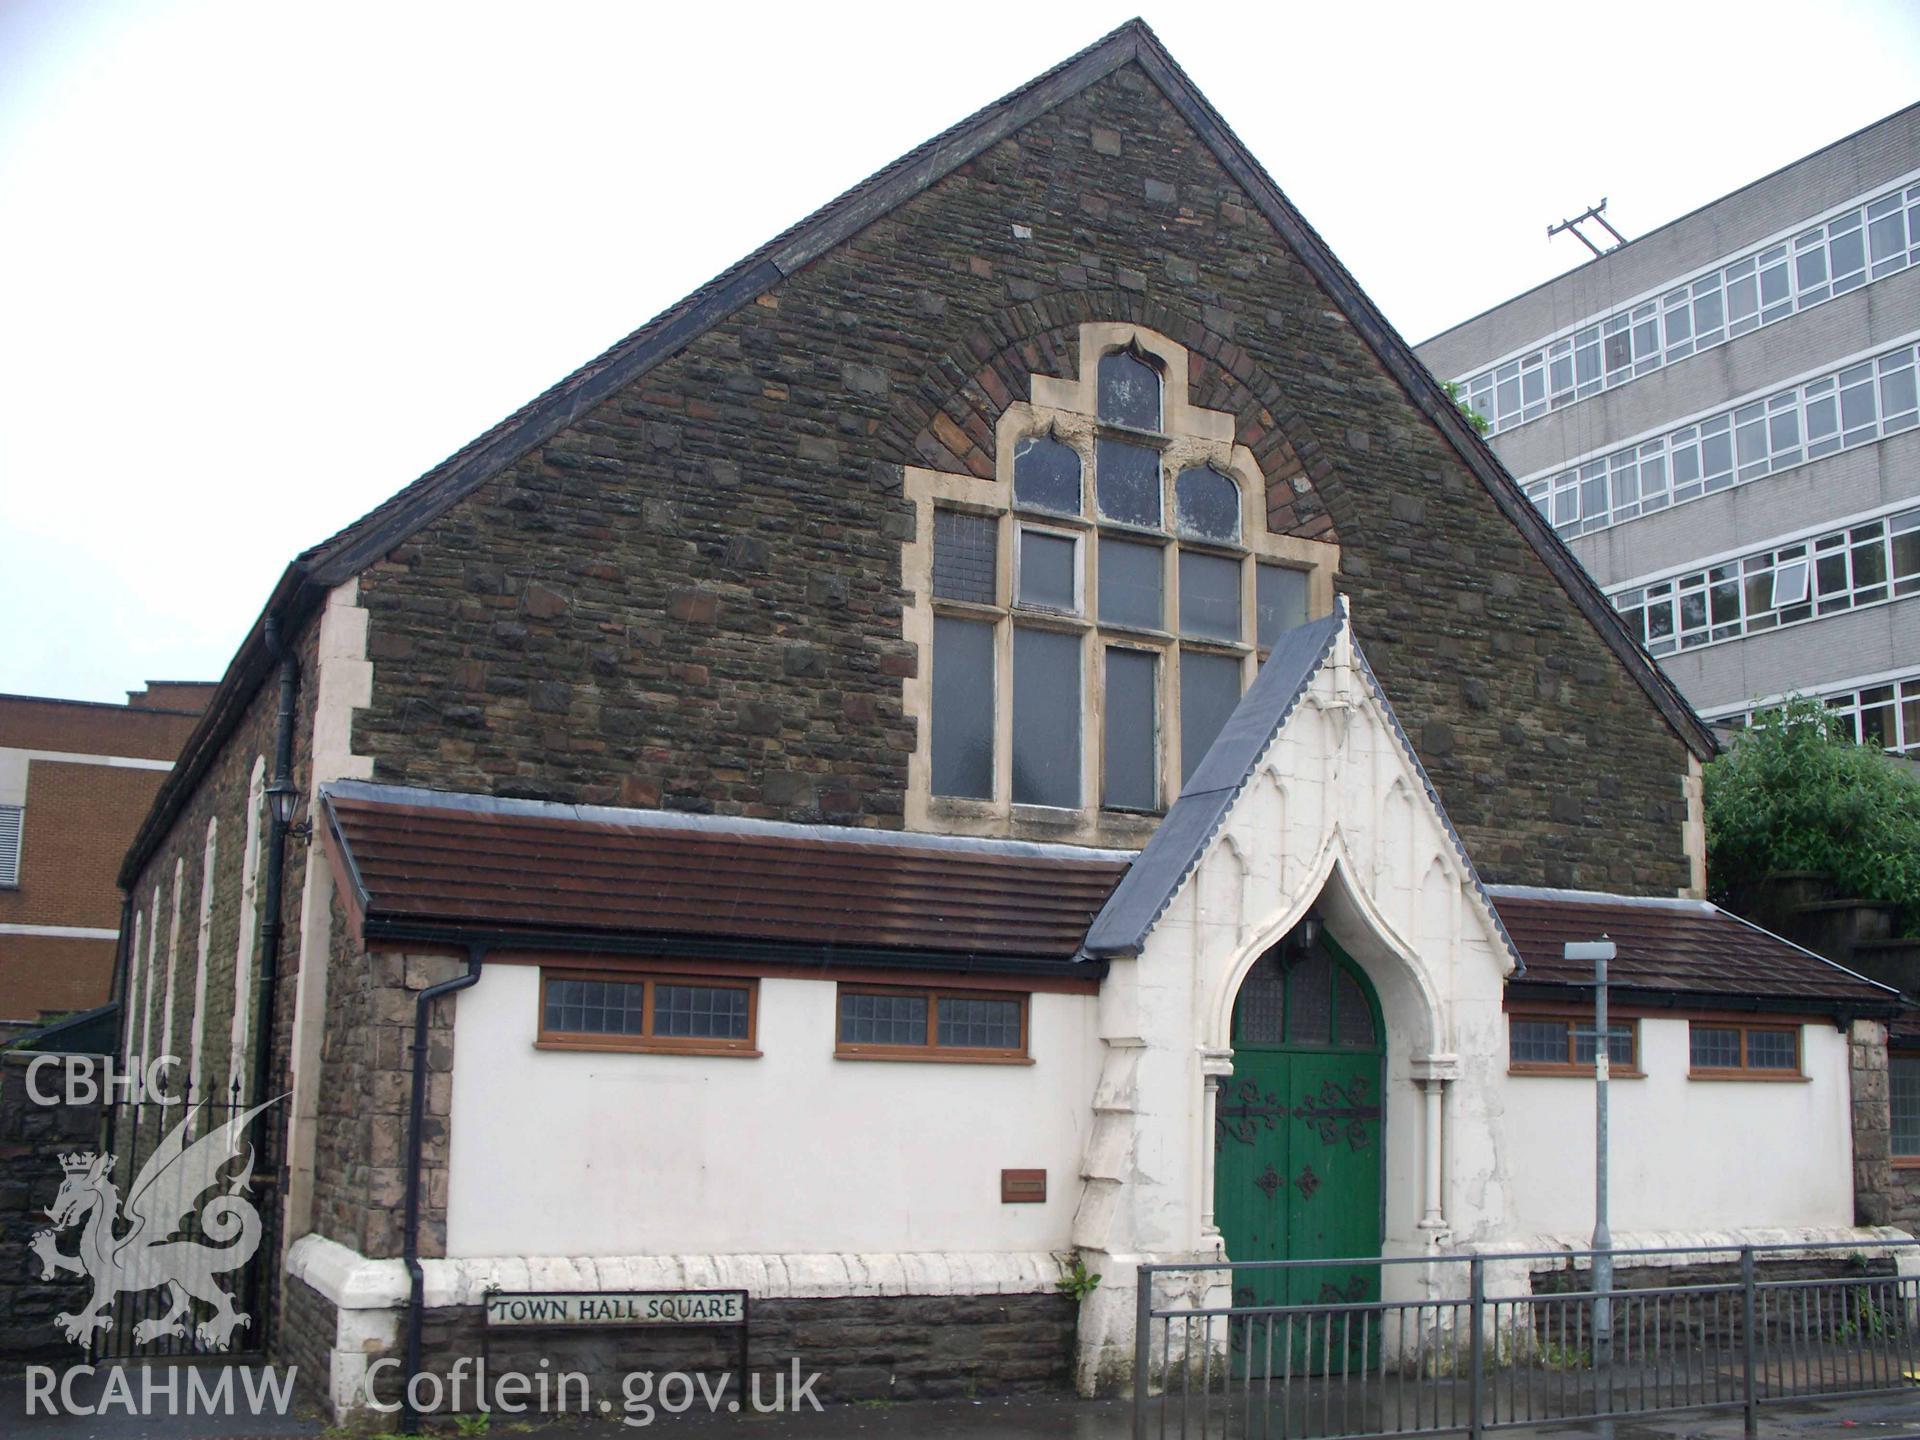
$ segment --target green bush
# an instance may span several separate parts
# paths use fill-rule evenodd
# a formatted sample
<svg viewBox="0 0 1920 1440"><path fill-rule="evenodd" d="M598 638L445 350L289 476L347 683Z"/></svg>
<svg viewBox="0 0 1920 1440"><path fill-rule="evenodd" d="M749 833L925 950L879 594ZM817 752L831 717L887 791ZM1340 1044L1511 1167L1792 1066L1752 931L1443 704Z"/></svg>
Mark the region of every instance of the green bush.
<svg viewBox="0 0 1920 1440"><path fill-rule="evenodd" d="M1852 743L1841 722L1817 700L1796 697L1782 709L1765 713L1720 756L1705 767L1705 802L1710 883L1717 899L1739 897L1769 874L1797 869L1831 875L1843 896L1903 907L1901 921L1909 931L1920 921L1920 775L1872 747Z"/></svg>

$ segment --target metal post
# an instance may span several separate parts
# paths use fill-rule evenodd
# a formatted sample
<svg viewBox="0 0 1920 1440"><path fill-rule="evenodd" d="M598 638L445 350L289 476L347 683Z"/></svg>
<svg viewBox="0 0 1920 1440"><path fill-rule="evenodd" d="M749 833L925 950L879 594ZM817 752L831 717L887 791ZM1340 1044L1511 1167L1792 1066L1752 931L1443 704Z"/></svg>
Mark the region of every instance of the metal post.
<svg viewBox="0 0 1920 1440"><path fill-rule="evenodd" d="M1752 1246L1742 1246L1740 1253L1740 1267L1743 1314L1743 1380L1744 1434L1751 1440L1757 1436L1757 1400L1756 1271L1754 1254Z"/></svg>
<svg viewBox="0 0 1920 1440"><path fill-rule="evenodd" d="M1470 1293L1469 1316L1471 1327L1469 1341L1469 1440L1480 1440L1484 1433L1485 1418L1483 1414L1484 1390L1484 1345L1483 1320L1485 1297L1485 1260L1477 1254L1470 1259Z"/></svg>
<svg viewBox="0 0 1920 1440"><path fill-rule="evenodd" d="M1133 1384L1132 1429L1134 1440L1146 1440L1152 1298L1150 1268L1145 1264L1140 1264L1136 1273L1136 1324Z"/></svg>
<svg viewBox="0 0 1920 1440"><path fill-rule="evenodd" d="M1589 961L1595 966L1595 1013L1594 1062L1596 1085L1595 1176L1595 1224L1591 1244L1593 1252L1593 1364L1597 1398L1604 1383L1607 1400L1604 1410L1611 1411L1612 1309L1613 1263L1609 1216L1609 1100L1610 1054L1607 965L1616 955L1616 946L1604 936L1596 942L1574 942L1564 945L1563 956L1570 963Z"/></svg>

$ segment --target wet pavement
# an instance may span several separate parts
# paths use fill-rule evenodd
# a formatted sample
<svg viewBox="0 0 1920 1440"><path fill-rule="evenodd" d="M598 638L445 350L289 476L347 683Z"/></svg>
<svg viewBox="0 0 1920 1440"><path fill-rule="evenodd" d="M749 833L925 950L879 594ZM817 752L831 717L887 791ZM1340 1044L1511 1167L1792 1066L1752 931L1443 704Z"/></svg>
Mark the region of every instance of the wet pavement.
<svg viewBox="0 0 1920 1440"><path fill-rule="evenodd" d="M828 1404L822 1412L784 1415L732 1414L671 1416L657 1411L644 1424L616 1413L560 1417L492 1415L485 1424L432 1420L425 1429L431 1435L600 1436L651 1432L713 1440L734 1433L746 1440L875 1440L1130 1440L1133 1410L1126 1400L1094 1401L1052 1396L968 1401ZM263 1414L254 1414L244 1405L244 1383L233 1392L243 1399L238 1415L134 1415L104 1393L102 1380L72 1389L74 1404L100 1413L28 1414L28 1393L22 1377L0 1378L0 1436L30 1440L240 1440L369 1433L373 1426L346 1432L330 1428L311 1406L296 1402L280 1415L270 1399ZM1759 1435L1770 1440L1920 1440L1919 1384L1908 1394L1854 1397L1762 1407ZM1613 1421L1612 1440L1743 1440L1742 1415L1737 1408ZM1605 1436L1601 1423L1547 1423L1496 1432L1522 1440ZM132 1395L141 1395L140 1370L128 1372ZM45 1398L36 1395L36 1408L45 1411ZM1157 1418L1148 1434L1160 1436Z"/></svg>

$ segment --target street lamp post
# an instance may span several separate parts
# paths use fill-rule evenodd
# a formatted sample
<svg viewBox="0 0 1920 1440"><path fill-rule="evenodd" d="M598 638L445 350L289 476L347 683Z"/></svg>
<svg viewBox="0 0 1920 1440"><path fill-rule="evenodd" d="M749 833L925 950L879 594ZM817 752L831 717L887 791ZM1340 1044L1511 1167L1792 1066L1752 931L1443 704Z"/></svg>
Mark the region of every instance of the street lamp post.
<svg viewBox="0 0 1920 1440"><path fill-rule="evenodd" d="M1611 1292L1613 1287L1612 1240L1609 1227L1609 1105L1610 1049L1607 964L1617 956L1615 944L1604 937L1594 942L1571 942L1564 945L1563 955L1568 963L1590 962L1594 965L1595 1013L1594 1061L1596 1086L1595 1177L1595 1224L1592 1237L1594 1302L1594 1366L1597 1376L1610 1367L1612 1342Z"/></svg>

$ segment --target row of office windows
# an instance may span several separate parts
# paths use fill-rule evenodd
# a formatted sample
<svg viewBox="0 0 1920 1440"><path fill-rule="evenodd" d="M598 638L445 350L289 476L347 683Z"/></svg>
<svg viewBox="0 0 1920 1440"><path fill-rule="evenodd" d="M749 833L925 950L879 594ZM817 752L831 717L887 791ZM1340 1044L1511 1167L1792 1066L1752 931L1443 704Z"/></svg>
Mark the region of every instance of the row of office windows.
<svg viewBox="0 0 1920 1440"><path fill-rule="evenodd" d="M689 1055L758 1057L758 980L687 976L617 976L543 969L538 1046L557 1050L621 1050ZM1028 995L840 983L837 994L835 1052L839 1058L1019 1063L1029 1058Z"/></svg>
<svg viewBox="0 0 1920 1440"><path fill-rule="evenodd" d="M1792 238L1738 258L1701 277L1458 382L1463 397L1498 433L1636 378L1920 262L1920 185L1890 190Z"/></svg>
<svg viewBox="0 0 1920 1440"><path fill-rule="evenodd" d="M1920 593L1920 508L1712 565L1698 571L1617 591L1611 599L1630 629L1657 657Z"/></svg>
<svg viewBox="0 0 1920 1440"><path fill-rule="evenodd" d="M1888 353L1679 428L1670 433L1523 485L1526 494L1560 534L1573 536L1648 514L1845 449L1869 443L1920 425L1920 398L1916 384L1916 346L1908 343Z"/></svg>
<svg viewBox="0 0 1920 1440"><path fill-rule="evenodd" d="M1162 427L1161 375L1143 354L1124 348L1099 358L1094 432L1075 443L1051 431L1022 437L1012 445L1011 510L988 512L948 503L934 511L931 596L933 610L930 791L935 797L993 800L1004 765L1014 805L1155 812L1167 805L1172 774L1184 784L1235 708L1258 654L1308 617L1310 571L1260 558L1246 543L1242 486L1216 462L1170 464Z"/></svg>
<svg viewBox="0 0 1920 1440"><path fill-rule="evenodd" d="M1812 692L1844 725L1854 743L1870 745L1896 753L1920 752L1920 673L1879 683ZM1706 716L1716 723L1750 726L1758 716L1778 707L1769 703Z"/></svg>
<svg viewBox="0 0 1920 1440"><path fill-rule="evenodd" d="M1697 1078L1803 1078L1799 1027L1695 1020L1689 1022L1689 1074ZM1516 1012L1509 1015L1509 1066L1515 1074L1593 1074L1598 1047L1598 1028L1591 1022L1568 1017ZM1611 1073L1633 1077L1641 1075L1638 1019L1612 1021L1608 1027L1607 1051Z"/></svg>

